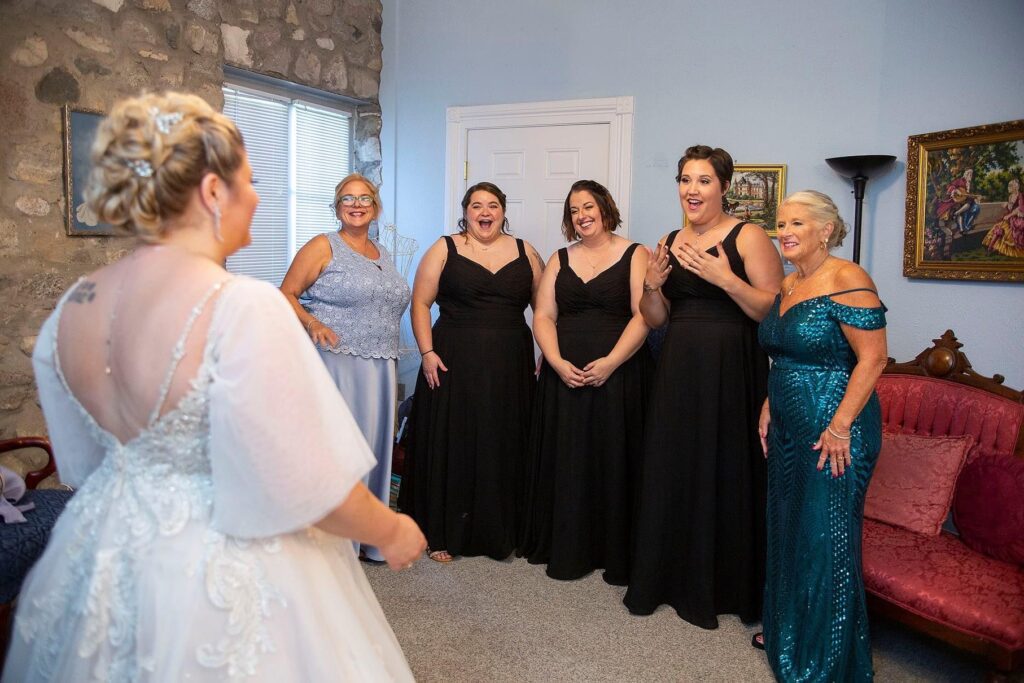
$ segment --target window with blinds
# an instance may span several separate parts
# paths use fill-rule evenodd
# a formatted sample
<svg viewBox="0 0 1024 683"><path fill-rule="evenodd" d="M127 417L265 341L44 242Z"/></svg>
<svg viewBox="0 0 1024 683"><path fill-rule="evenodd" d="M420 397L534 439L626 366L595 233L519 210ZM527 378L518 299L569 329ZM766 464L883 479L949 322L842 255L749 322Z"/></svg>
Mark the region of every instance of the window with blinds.
<svg viewBox="0 0 1024 683"><path fill-rule="evenodd" d="M334 228L336 221L331 205L336 184L350 172L350 112L243 86L224 85L224 113L236 123L244 138L260 201L251 225L252 243L229 257L227 265L230 272L243 273L279 286L295 254L310 238Z"/></svg>

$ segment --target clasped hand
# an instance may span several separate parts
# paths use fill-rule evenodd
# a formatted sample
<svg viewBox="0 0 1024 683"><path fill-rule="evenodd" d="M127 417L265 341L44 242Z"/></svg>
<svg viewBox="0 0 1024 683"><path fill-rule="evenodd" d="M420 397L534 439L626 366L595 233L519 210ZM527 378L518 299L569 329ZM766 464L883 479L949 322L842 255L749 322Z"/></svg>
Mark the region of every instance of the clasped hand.
<svg viewBox="0 0 1024 683"><path fill-rule="evenodd" d="M605 356L590 362L581 370L570 362L563 359L551 365L565 385L571 388L577 388L585 386L599 387L604 384L616 368L615 364Z"/></svg>

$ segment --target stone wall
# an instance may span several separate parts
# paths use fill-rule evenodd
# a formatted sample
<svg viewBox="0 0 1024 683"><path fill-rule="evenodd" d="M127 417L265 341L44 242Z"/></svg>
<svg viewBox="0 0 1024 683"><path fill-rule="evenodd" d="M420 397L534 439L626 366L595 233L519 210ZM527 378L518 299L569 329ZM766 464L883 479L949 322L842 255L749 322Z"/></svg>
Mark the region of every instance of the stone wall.
<svg viewBox="0 0 1024 683"><path fill-rule="evenodd" d="M178 89L195 92L220 109L224 63L362 100L354 127L355 169L380 182L380 115L377 103L381 66L381 4L379 0L1 0L0 9L0 139L2 146L0 205L0 413L0 439L46 433L35 390L30 360L36 334L60 294L78 277L121 256L130 245L125 239L68 237L65 230L62 162L62 104L107 111L116 99L145 90ZM39 460L26 456L0 456L0 463L22 471Z"/></svg>

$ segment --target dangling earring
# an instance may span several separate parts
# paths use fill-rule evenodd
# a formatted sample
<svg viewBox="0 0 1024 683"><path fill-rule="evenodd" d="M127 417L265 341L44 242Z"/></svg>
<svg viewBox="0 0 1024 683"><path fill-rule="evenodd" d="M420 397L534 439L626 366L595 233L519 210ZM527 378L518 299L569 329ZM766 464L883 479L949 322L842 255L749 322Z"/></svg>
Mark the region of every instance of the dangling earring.
<svg viewBox="0 0 1024 683"><path fill-rule="evenodd" d="M216 241L223 242L223 238L220 230L221 224L221 211L219 205L215 203L213 206L213 215L214 219L213 232Z"/></svg>

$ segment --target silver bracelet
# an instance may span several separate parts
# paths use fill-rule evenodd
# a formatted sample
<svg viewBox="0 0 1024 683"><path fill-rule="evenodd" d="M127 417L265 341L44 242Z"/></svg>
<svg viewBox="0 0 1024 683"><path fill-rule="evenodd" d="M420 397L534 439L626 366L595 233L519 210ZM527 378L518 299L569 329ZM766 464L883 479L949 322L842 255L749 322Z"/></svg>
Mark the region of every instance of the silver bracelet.
<svg viewBox="0 0 1024 683"><path fill-rule="evenodd" d="M850 440L852 437L852 433L849 433L844 436L833 430L832 426L830 421L827 427L827 431L836 438L843 440Z"/></svg>
<svg viewBox="0 0 1024 683"><path fill-rule="evenodd" d="M314 317L312 317L308 323L306 325L307 334L311 334L311 328L314 323L318 320Z"/></svg>
<svg viewBox="0 0 1024 683"><path fill-rule="evenodd" d="M658 291L661 287L654 287L649 285L645 279L642 286L644 292L652 293Z"/></svg>

